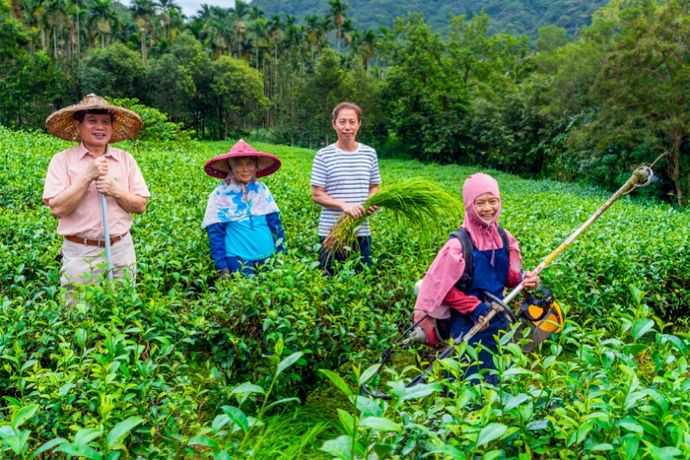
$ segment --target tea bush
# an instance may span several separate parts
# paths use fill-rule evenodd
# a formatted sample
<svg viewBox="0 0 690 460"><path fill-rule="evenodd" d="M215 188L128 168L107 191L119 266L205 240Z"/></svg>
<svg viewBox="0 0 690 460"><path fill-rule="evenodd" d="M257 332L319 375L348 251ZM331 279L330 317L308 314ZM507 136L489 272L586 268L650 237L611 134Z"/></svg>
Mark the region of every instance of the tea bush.
<svg viewBox="0 0 690 460"><path fill-rule="evenodd" d="M135 98L112 98L109 102L133 111L141 117L143 125L136 139L151 141L167 141L188 142L194 134L194 130L183 130L183 122L174 122L169 120L167 114L155 108L151 107L145 105Z"/></svg>
<svg viewBox="0 0 690 460"><path fill-rule="evenodd" d="M564 458L651 458L658 459L687 458L690 454L690 426L687 420L690 397L690 375L687 358L690 341L687 333L670 334L644 303L640 303L629 312L613 310L608 318L610 330L596 326L593 321L567 321L564 331L535 353L526 356L508 334L502 338L503 347L494 359L500 377L498 386L485 384L469 385L462 380L465 367L478 357L470 347L458 346L458 353L470 358L464 365L458 359L446 359L436 364L437 373L425 383L406 389L401 375L389 369L388 389L393 398L391 403L356 394L342 377L329 371L322 372L349 397L351 407L337 410L343 434L324 443L321 449L338 458L352 458L352 452L363 458L390 456L397 458L424 458L431 454L444 458ZM356 366L352 372L358 384L369 382L374 366L362 372ZM643 302L640 291L632 289L637 302ZM410 367L406 369L408 378L419 371Z"/></svg>
<svg viewBox="0 0 690 460"><path fill-rule="evenodd" d="M269 446L273 412L296 402L261 411L274 401L296 397L308 403L325 376L320 369L341 374L376 357L409 321L414 302L413 288L457 222L430 223L429 236L397 227L383 211L372 218L374 266L358 274L348 263L332 278L323 277L318 268L316 227L319 209L310 200L309 176L313 151L255 143L255 147L277 154L285 166L265 180L277 200L286 230L288 251L273 258L268 269L250 277L217 282L201 222L207 197L217 181L201 172L207 158L228 150L232 142L136 143L123 145L136 157L153 195L145 215L135 217L133 231L139 267L136 290L86 287L76 307L67 310L61 301L57 256L61 242L55 231L56 222L41 201L43 179L51 155L71 145L39 133L12 132L0 127L0 384L3 388L0 439L7 455L28 456L45 444L47 451L147 457L200 457L244 450L257 457L268 454L249 445ZM390 404L349 394L340 407L327 407L333 418L353 425L342 432L359 455L454 456L458 452L495 457L568 457L577 452L589 456L682 456L687 453L688 377L686 362L690 217L687 212L632 196L620 200L541 276L568 313L567 329L536 355L525 356L509 345L499 358L508 372L499 388L445 383L422 387L410 396L395 383L399 396ZM496 172L503 194L502 224L520 239L526 267L533 267L609 197L600 189L548 181L529 181ZM431 178L458 195L471 168L432 165L400 160L380 161L385 183L418 175ZM247 382L271 393L270 399L250 398L237 406L237 386ZM344 453L345 439L336 435L324 447L334 456ZM231 406L260 421L244 442L244 419ZM329 427L317 423L308 443L320 443ZM299 356L276 378L277 358ZM452 373L454 364L445 361L443 373Z"/></svg>

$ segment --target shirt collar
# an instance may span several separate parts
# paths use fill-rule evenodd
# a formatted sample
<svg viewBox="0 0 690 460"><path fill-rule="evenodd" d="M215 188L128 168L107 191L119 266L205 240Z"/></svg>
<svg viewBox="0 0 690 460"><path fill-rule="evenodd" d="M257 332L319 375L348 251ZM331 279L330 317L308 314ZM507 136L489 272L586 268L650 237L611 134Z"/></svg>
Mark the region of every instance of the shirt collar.
<svg viewBox="0 0 690 460"><path fill-rule="evenodd" d="M112 148L109 143L106 147L105 156L112 159L117 161L119 158L117 154L116 149ZM80 158L82 158L86 155L91 153L88 150L82 141L77 148L78 153Z"/></svg>

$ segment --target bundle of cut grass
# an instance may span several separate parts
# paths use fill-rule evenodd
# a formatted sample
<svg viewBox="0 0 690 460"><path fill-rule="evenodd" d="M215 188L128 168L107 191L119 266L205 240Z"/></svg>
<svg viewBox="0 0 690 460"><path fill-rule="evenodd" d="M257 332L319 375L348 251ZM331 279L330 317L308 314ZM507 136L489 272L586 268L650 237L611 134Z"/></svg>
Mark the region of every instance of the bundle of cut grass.
<svg viewBox="0 0 690 460"><path fill-rule="evenodd" d="M424 178L415 178L384 186L380 191L366 200L363 204L365 215L357 219L347 214L341 215L323 243L324 248L331 254L346 254L346 248L356 248L357 243L355 229L359 226L368 218L370 209L376 207L387 210L392 213L397 223L411 227L421 231L426 231L432 227L431 223L438 222L444 216L459 215L462 205L458 198L444 190L438 183Z"/></svg>

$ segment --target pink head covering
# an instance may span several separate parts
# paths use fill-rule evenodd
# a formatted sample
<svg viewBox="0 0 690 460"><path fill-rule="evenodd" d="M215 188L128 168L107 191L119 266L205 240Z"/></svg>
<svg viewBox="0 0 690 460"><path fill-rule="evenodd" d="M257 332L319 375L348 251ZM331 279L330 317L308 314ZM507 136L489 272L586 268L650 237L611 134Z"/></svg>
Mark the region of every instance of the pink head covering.
<svg viewBox="0 0 690 460"><path fill-rule="evenodd" d="M497 181L489 175L482 173L477 173L468 177L463 186L463 199L465 210L465 214L464 221L462 225L469 233L475 246L479 250L497 249L502 247L502 241L498 229L498 224L497 222L501 212L500 193ZM499 209L496 215L491 222L487 223L480 219L474 207L474 200L485 193L489 193L499 199Z"/></svg>

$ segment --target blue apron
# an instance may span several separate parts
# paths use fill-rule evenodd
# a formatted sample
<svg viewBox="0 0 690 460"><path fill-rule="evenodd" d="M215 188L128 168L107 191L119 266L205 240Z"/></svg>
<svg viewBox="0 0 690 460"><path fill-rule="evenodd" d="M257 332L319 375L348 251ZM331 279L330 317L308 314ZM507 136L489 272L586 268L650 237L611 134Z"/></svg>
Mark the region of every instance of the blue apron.
<svg viewBox="0 0 690 460"><path fill-rule="evenodd" d="M509 255L507 247L482 251L473 247L472 251L474 266L471 285L466 294L474 296L488 304L484 291L488 291L502 300L504 293L504 287L507 281L509 265ZM503 314L494 316L485 330L479 332L469 340L469 344L475 346L480 343L491 351L482 349L479 353L479 359L482 363L481 369L495 369L492 353L497 352L497 343L493 336L500 332L509 329L509 323ZM451 309L451 333L453 338L466 333L475 325L468 314L463 314ZM479 366L473 365L466 370L466 378L470 379L473 374L478 374ZM497 379L495 375L486 375L485 379L488 383L497 384ZM491 263L492 255L494 260L493 267Z"/></svg>

